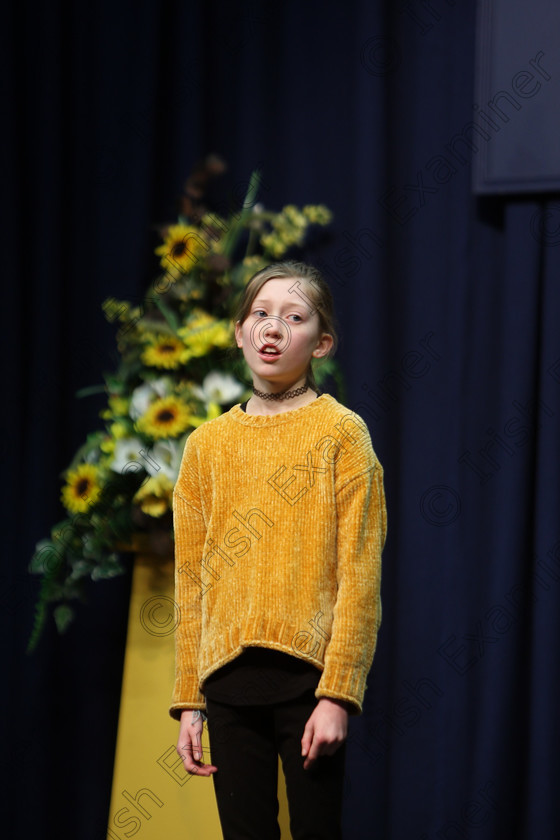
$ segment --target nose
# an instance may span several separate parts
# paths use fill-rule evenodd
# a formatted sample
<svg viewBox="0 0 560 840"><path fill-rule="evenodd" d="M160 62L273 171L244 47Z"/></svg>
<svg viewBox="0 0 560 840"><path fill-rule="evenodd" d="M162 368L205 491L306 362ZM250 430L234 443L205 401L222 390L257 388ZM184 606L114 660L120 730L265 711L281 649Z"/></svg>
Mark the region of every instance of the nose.
<svg viewBox="0 0 560 840"><path fill-rule="evenodd" d="M280 318L275 318L267 321L265 325L264 332L264 336L266 340L277 341L281 341L283 336L283 323Z"/></svg>

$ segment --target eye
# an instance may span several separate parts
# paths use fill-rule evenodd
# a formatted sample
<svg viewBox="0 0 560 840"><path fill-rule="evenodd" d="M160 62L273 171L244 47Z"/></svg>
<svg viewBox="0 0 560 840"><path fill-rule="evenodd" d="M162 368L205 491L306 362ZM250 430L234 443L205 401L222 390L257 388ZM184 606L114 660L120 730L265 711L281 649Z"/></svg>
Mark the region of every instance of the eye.
<svg viewBox="0 0 560 840"><path fill-rule="evenodd" d="M302 322L303 320L300 315L296 314L292 314L294 315L288 316L293 319L297 322Z"/></svg>
<svg viewBox="0 0 560 840"><path fill-rule="evenodd" d="M266 311L262 309L257 309L252 313L257 317L266 317Z"/></svg>

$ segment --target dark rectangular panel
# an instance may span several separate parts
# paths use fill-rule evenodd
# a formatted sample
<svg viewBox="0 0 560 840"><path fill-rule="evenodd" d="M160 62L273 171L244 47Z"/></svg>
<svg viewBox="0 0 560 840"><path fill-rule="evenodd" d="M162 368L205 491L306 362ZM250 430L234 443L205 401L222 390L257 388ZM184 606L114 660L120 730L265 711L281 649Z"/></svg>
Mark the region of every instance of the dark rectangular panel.
<svg viewBox="0 0 560 840"><path fill-rule="evenodd" d="M475 100L470 138L470 144L473 154L473 192L484 194L560 191L560 0L479 0L478 6L475 84Z"/></svg>

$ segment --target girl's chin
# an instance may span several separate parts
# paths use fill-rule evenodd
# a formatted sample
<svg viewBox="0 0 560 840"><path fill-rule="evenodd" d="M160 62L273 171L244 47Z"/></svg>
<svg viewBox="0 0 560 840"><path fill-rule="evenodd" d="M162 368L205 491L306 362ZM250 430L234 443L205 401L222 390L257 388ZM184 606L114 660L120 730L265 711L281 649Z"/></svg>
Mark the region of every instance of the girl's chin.
<svg viewBox="0 0 560 840"><path fill-rule="evenodd" d="M271 390L276 391L292 390L305 384L305 380L302 376L295 379L291 377L287 378L283 377L270 377L260 374L253 376L253 387L262 391L267 391Z"/></svg>

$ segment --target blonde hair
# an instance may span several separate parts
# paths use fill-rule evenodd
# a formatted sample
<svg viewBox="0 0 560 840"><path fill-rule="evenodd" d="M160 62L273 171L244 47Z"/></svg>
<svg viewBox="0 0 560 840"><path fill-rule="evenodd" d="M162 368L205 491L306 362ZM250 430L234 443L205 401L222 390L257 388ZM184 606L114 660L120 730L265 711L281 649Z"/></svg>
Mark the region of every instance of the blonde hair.
<svg viewBox="0 0 560 840"><path fill-rule="evenodd" d="M317 312L319 319L320 334L326 333L332 336L333 342L331 349L325 358L334 355L338 342L334 304L332 294L326 282L318 269L306 263L291 260L275 263L267 266L258 272L248 281L234 315L234 321L243 324L250 312L253 303L257 295L265 283L272 279L291 279L304 281L307 287L304 294L311 301ZM305 383L312 389L318 391L312 368L310 363Z"/></svg>

